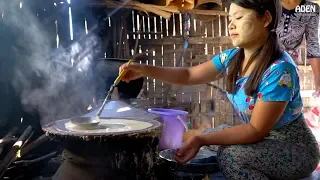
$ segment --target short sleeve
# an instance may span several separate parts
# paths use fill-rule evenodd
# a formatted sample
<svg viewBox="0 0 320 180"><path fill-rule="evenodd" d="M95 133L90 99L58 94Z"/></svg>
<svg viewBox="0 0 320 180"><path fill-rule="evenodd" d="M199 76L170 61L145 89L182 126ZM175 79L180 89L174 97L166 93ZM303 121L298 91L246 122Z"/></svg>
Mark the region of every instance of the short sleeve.
<svg viewBox="0 0 320 180"><path fill-rule="evenodd" d="M225 69L228 65L233 56L238 52L238 48L231 48L233 49L228 49L220 53L213 57L212 61L215 66L220 72Z"/></svg>
<svg viewBox="0 0 320 180"><path fill-rule="evenodd" d="M319 5L314 3L312 3L316 5L316 12L311 15L309 22L306 27L306 40L307 54L307 58L320 58L320 53L319 34Z"/></svg>
<svg viewBox="0 0 320 180"><path fill-rule="evenodd" d="M259 87L258 95L258 99L264 101L290 101L293 99L295 92L296 89L299 88L299 79L296 67L292 64L293 63L283 61L281 62L278 61L274 64L265 72Z"/></svg>

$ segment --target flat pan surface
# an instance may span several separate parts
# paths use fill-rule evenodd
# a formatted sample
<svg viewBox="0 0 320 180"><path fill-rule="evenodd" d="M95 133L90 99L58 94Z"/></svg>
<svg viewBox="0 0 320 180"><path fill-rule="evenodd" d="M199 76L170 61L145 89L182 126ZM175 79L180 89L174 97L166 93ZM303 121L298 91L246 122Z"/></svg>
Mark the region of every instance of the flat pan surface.
<svg viewBox="0 0 320 180"><path fill-rule="evenodd" d="M50 134L61 135L68 135L85 136L89 136L94 135L92 136L100 135L104 136L113 135L121 135L133 133L140 133L149 132L160 127L161 126L160 122L154 120L150 121L142 121L127 119L99 119L101 120L98 126L92 126L84 127L75 125L68 119L61 120L55 121L43 127L43 130Z"/></svg>

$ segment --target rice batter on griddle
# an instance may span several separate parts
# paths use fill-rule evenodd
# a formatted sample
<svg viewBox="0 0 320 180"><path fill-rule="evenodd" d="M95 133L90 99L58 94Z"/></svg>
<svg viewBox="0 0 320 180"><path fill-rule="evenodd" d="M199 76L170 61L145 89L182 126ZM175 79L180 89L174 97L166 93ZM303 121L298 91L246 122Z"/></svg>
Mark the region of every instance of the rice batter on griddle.
<svg viewBox="0 0 320 180"><path fill-rule="evenodd" d="M98 126L77 126L70 122L66 123L65 126L69 131L80 132L89 132L100 133L119 132L134 131L146 129L152 126L152 124L148 122L132 120L122 119L100 119L100 122Z"/></svg>

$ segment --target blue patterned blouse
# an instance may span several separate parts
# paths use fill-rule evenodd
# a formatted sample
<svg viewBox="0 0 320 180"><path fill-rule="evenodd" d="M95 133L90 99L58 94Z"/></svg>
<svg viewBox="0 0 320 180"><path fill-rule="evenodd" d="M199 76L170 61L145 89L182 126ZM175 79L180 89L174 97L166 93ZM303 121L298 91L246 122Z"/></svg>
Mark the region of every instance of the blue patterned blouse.
<svg viewBox="0 0 320 180"><path fill-rule="evenodd" d="M256 101L289 101L289 102L281 118L277 123L274 128L278 128L287 124L298 118L301 114L303 103L300 94L300 87L299 78L296 66L294 62L288 53L283 52L280 58L278 59L265 71L259 86L254 96L247 96L244 90L244 86L248 78L248 76L240 78L236 81L236 86L234 94L228 94L228 98L231 102L242 124L243 123L249 123ZM236 53L238 50L238 48L232 48L224 51L215 56L212 61L218 70L221 71L227 67L231 59Z"/></svg>

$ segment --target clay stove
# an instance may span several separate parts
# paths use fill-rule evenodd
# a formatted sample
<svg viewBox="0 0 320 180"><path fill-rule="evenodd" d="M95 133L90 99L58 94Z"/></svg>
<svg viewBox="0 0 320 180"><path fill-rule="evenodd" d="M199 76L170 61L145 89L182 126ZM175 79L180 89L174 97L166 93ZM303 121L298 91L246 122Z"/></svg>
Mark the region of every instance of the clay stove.
<svg viewBox="0 0 320 180"><path fill-rule="evenodd" d="M109 101L106 105L101 115L101 122L98 127L92 128L81 128L74 125L67 119L55 121L43 127L43 129L50 138L55 141L59 141L65 149L63 153L64 161L54 176L52 180L94 180L113 179L118 180L145 179L156 179L155 171L155 167L157 156L157 147L162 128L161 124L157 120L159 117L141 109L133 107L126 103L119 101ZM94 117L97 110L85 115L87 117Z"/></svg>

